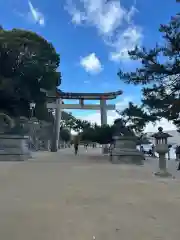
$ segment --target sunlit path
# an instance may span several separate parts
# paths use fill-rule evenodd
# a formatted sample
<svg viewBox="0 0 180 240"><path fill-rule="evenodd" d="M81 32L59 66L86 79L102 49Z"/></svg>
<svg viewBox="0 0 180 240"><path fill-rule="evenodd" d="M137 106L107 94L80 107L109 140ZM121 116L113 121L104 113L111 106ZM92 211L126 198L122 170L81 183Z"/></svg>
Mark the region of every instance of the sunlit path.
<svg viewBox="0 0 180 240"><path fill-rule="evenodd" d="M64 240L71 239L76 240L93 239L93 235L98 239L116 240L123 239L131 239L135 240L144 239L148 240L157 239L168 239L177 240L180 234L179 225L180 214L179 203L180 195L179 180L163 180L152 176L152 171L151 164L148 163L143 167L119 165L113 165L109 163L107 158L102 157L100 153L100 149L90 149L86 152L84 148L80 148L79 155L74 156L73 149L65 149L61 150L57 153L40 153L37 158L25 162L7 163L0 162L0 231L2 239L11 240L50 240Z"/></svg>

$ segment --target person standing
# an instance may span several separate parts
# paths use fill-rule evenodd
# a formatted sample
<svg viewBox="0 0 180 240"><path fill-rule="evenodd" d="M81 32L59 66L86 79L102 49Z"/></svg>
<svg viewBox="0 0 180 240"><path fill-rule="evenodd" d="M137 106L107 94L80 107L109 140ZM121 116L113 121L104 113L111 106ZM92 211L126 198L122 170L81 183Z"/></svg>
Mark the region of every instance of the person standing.
<svg viewBox="0 0 180 240"><path fill-rule="evenodd" d="M144 155L144 148L141 144L140 146L140 150Z"/></svg>
<svg viewBox="0 0 180 240"><path fill-rule="evenodd" d="M170 153L172 146L170 143L168 146L168 160L170 160Z"/></svg>
<svg viewBox="0 0 180 240"><path fill-rule="evenodd" d="M87 150L88 144L86 143L85 142L85 148L87 152Z"/></svg>
<svg viewBox="0 0 180 240"><path fill-rule="evenodd" d="M144 160L146 160L145 155L145 151L143 146L141 144L140 146L140 151L143 155L144 156Z"/></svg>
<svg viewBox="0 0 180 240"><path fill-rule="evenodd" d="M180 146L177 146L176 149L176 161L178 161L178 166L177 170L180 171Z"/></svg>
<svg viewBox="0 0 180 240"><path fill-rule="evenodd" d="M177 170L180 171L180 161L179 161Z"/></svg>

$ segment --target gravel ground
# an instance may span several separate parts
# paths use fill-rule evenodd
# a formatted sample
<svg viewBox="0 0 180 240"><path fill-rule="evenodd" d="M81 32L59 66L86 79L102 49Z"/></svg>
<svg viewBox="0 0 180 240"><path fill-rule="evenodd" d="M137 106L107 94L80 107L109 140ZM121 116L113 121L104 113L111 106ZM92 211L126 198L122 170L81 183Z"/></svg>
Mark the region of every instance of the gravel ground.
<svg viewBox="0 0 180 240"><path fill-rule="evenodd" d="M116 240L178 240L180 235L180 230L179 226L180 218L180 191L178 175L175 169L175 163L171 162L171 170L177 175L176 179L160 179L151 174L156 168L157 159L146 160L145 166L119 165L113 165L109 163L107 157L102 156L99 149L88 149L88 153L81 147L79 155L74 156L71 149L62 150L57 153L38 153L35 158L25 162L12 163L10 162L0 162L0 235L2 240L79 240L89 239Z"/></svg>

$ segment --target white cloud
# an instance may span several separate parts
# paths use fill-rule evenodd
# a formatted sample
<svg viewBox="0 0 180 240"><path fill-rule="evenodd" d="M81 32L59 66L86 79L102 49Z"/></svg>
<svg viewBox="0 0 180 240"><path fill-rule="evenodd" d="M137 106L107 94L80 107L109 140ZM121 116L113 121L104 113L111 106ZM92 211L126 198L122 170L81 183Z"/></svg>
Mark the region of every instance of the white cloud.
<svg viewBox="0 0 180 240"><path fill-rule="evenodd" d="M121 0L110 0L112 1L104 0L79 0L79 5L74 3L72 1L68 1L66 8L71 17L74 24L84 24L95 27L102 37L105 43L111 47L112 51L110 55L110 60L115 61L123 60L129 58L128 51L133 49L135 46L140 44L143 38L142 29L133 23L133 18L136 12L138 12L135 6L131 6L129 10L124 8L121 4Z"/></svg>
<svg viewBox="0 0 180 240"><path fill-rule="evenodd" d="M134 7L136 6L131 6L131 8L129 12L127 12L126 17L126 19L128 23L132 23L132 20L135 14L138 12L137 8Z"/></svg>
<svg viewBox="0 0 180 240"><path fill-rule="evenodd" d="M30 16L34 22L40 24L38 25L44 26L45 24L45 19L43 14L36 8L35 9L31 1L29 0L28 3L30 11L30 13L29 11Z"/></svg>
<svg viewBox="0 0 180 240"><path fill-rule="evenodd" d="M73 2L68 1L68 3L66 7L65 6L65 11L66 9L71 16L73 18L71 19L72 23L76 24L78 25L84 23L82 22L86 20L86 19L85 15L82 13L84 12L82 12L76 8L76 6L71 3Z"/></svg>
<svg viewBox="0 0 180 240"><path fill-rule="evenodd" d="M125 13L125 9L122 8L119 1L115 1L95 0L80 0L83 6L79 10L76 6L72 1L68 1L66 9L68 11L72 18L72 22L76 24L81 24L86 23L97 28L100 33L105 34L109 34L119 26L119 22L121 22Z"/></svg>
<svg viewBox="0 0 180 240"><path fill-rule="evenodd" d="M163 127L164 132L165 131L176 130L176 126L171 122L166 120L167 119L162 118L159 122L158 120L155 124L150 123L148 124L147 125L144 131L147 132L156 132L158 131L158 127L161 127L159 126Z"/></svg>
<svg viewBox="0 0 180 240"><path fill-rule="evenodd" d="M128 60L129 58L128 51L133 50L135 46L141 43L143 37L142 30L142 29L136 26L130 26L123 32L118 35L117 36L115 40L111 42L111 45L114 47L115 51L110 54L110 59L114 61L124 60Z"/></svg>
<svg viewBox="0 0 180 240"><path fill-rule="evenodd" d="M97 57L95 53L92 53L87 56L80 59L80 64L86 71L87 72L93 74L94 74L98 73L102 71L102 66L100 61Z"/></svg>

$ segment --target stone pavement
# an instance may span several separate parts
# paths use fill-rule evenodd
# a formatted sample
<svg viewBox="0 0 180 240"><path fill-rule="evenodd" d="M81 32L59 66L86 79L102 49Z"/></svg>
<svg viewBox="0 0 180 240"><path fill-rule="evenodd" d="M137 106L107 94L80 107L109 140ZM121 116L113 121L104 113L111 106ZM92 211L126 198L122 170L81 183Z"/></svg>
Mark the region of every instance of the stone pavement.
<svg viewBox="0 0 180 240"><path fill-rule="evenodd" d="M65 149L55 153L47 153L37 154L37 158L24 162L10 163L0 162L0 237L4 240L78 240L93 239L93 235L98 240L171 240L175 240L179 239L180 233L179 222L180 224L180 179L174 179L165 180L153 177L150 162L143 166L111 165L106 158L99 154L100 149L90 150L86 153L82 147L78 156L74 156L72 150Z"/></svg>

